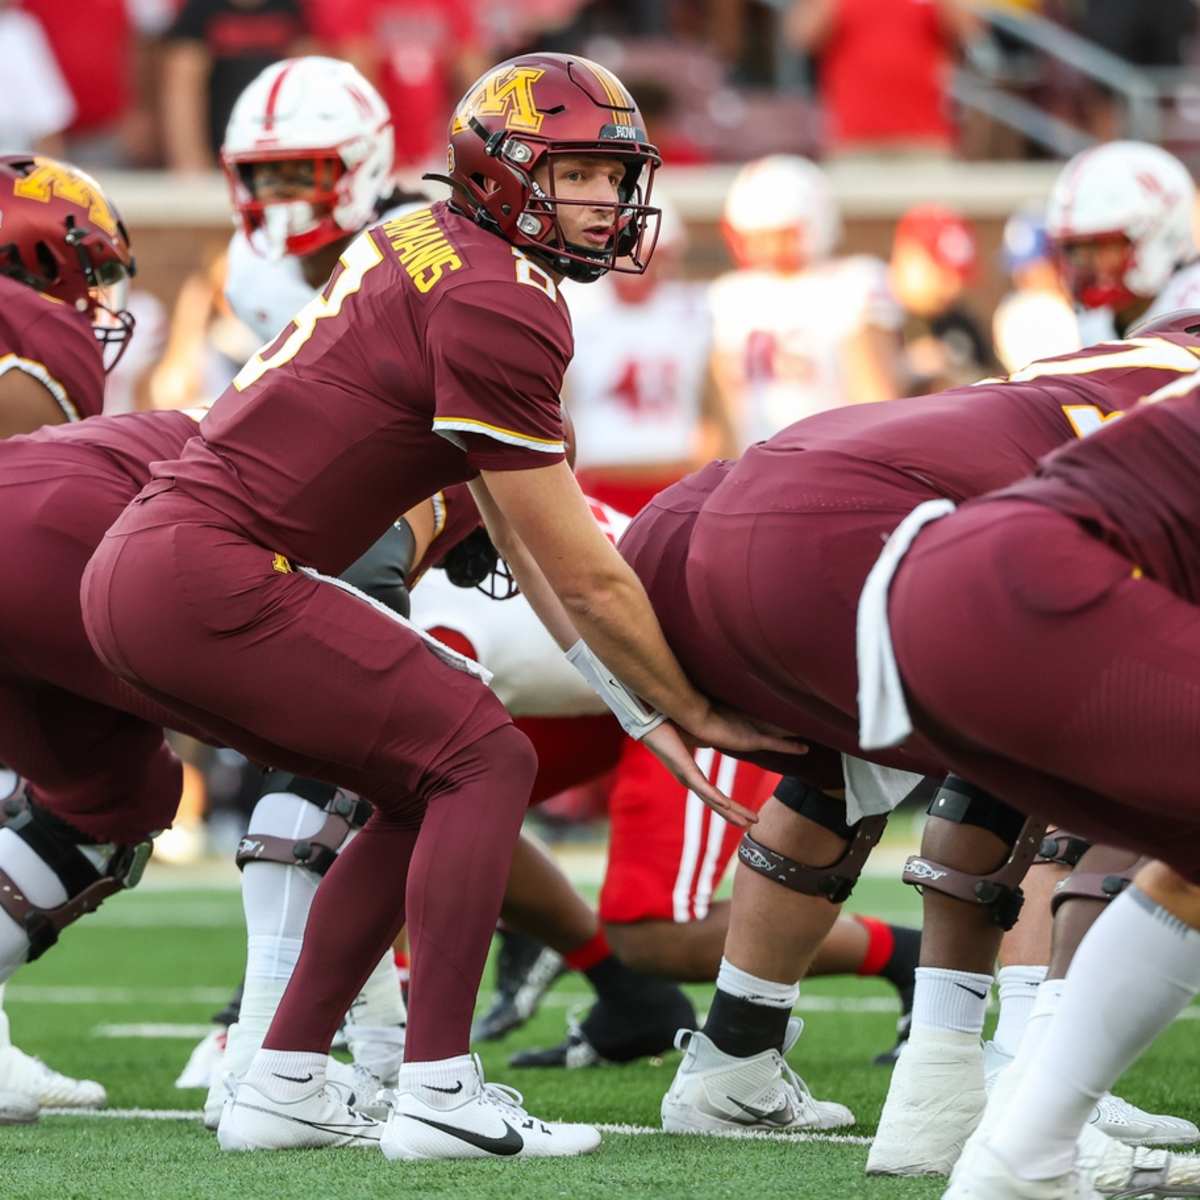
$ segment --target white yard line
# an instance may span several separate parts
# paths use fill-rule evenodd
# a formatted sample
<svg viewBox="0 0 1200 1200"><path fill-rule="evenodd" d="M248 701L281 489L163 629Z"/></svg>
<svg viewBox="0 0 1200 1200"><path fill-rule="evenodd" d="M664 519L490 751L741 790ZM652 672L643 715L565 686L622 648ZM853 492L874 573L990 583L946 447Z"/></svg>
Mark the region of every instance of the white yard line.
<svg viewBox="0 0 1200 1200"><path fill-rule="evenodd" d="M60 1108L44 1108L41 1115L55 1117L64 1116L119 1120L199 1121L202 1114L199 1110L121 1108L93 1110ZM820 1133L791 1133L767 1131L747 1131L739 1133L688 1136L716 1136L741 1139L793 1142L818 1142L858 1146L865 1146L871 1143L871 1137ZM665 1135L660 1128L634 1125L601 1123L595 1126L603 1133L631 1136Z"/></svg>

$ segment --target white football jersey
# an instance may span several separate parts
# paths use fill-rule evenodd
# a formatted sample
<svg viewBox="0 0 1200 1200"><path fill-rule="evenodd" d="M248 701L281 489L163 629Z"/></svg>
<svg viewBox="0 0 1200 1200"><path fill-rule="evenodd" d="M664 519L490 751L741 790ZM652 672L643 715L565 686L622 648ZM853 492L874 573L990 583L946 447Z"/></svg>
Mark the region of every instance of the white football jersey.
<svg viewBox="0 0 1200 1200"><path fill-rule="evenodd" d="M462 588L451 584L442 570L427 571L412 594L412 621L423 631L443 627L461 633L474 648L477 661L493 674L490 686L512 716L561 717L601 714L607 711L604 704L565 657L522 595L502 602L490 598L476 588ZM631 519L606 506L591 500L592 512L615 544Z"/></svg>
<svg viewBox="0 0 1200 1200"><path fill-rule="evenodd" d="M313 298L318 289L312 287L305 281L300 259L290 256L272 260L256 253L245 233L238 229L231 239L228 250L225 296L236 316L253 331L261 344L273 340L298 311ZM428 204L423 200L397 206L385 212L378 220L385 221Z"/></svg>
<svg viewBox="0 0 1200 1200"><path fill-rule="evenodd" d="M567 290L575 338L575 355L566 375L564 391L576 432L577 466L582 469L612 465L676 463L692 458L711 346L711 328L703 286L679 281L663 282L640 304L620 302L610 281L606 279Z"/></svg>
<svg viewBox="0 0 1200 1200"><path fill-rule="evenodd" d="M800 273L787 275L757 270L734 271L717 278L709 288L714 344L738 393L742 439L745 445L766 438L798 419L847 403L842 355L846 341L868 325L899 330L903 315L888 289L885 263L870 256L853 256L821 262Z"/></svg>
<svg viewBox="0 0 1200 1200"><path fill-rule="evenodd" d="M1181 267L1172 275L1161 292L1148 308L1142 320L1155 318L1180 309L1200 308L1200 260L1196 260ZM1079 312L1080 337L1083 345L1088 346L1101 342L1119 339L1111 309L1086 309Z"/></svg>

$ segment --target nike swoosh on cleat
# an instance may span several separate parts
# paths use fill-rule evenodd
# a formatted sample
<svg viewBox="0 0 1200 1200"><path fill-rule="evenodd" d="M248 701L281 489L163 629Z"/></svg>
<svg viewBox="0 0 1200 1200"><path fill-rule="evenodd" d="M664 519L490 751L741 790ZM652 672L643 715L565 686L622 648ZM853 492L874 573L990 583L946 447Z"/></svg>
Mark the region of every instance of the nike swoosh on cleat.
<svg viewBox="0 0 1200 1200"><path fill-rule="evenodd" d="M308 1120L270 1108L243 1102L234 1102L233 1108L242 1108L257 1111L323 1132L355 1137L368 1141L379 1142L379 1137L364 1137L364 1130L379 1128L379 1122L371 1121L367 1124L360 1123L344 1125L332 1122L317 1122Z"/></svg>
<svg viewBox="0 0 1200 1200"><path fill-rule="evenodd" d="M312 1073L302 1078L298 1077L289 1076L277 1073L271 1073L277 1078L301 1084L307 1083L312 1081L314 1077Z"/></svg>
<svg viewBox="0 0 1200 1200"><path fill-rule="evenodd" d="M460 1080L453 1088L441 1087L434 1085L423 1085L429 1090L449 1095L455 1095L461 1092L463 1088L463 1084Z"/></svg>
<svg viewBox="0 0 1200 1200"><path fill-rule="evenodd" d="M964 984L956 982L955 986L967 991L978 998L986 1000L987 998L987 993L978 991Z"/></svg>
<svg viewBox="0 0 1200 1200"><path fill-rule="evenodd" d="M762 1122L773 1125L782 1126L790 1124L792 1120L792 1114L790 1106L786 1102L774 1111L760 1110L746 1104L730 1096L726 1096L729 1100L743 1110L752 1119L748 1121L736 1117L732 1118L739 1124L751 1124L755 1122Z"/></svg>
<svg viewBox="0 0 1200 1200"><path fill-rule="evenodd" d="M403 1114L410 1119L419 1122L450 1135L464 1142L491 1154L502 1156L518 1155L524 1147L524 1140L507 1122L503 1122L506 1132L503 1137L495 1138L467 1129L446 1124L412 1114Z"/></svg>

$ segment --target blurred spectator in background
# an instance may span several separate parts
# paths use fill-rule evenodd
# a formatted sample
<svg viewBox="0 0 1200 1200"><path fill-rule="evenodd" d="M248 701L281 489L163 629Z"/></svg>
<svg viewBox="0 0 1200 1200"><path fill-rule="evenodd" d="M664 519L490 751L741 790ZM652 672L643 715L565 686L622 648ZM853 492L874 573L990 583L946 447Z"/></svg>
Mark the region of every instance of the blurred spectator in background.
<svg viewBox="0 0 1200 1200"><path fill-rule="evenodd" d="M162 88L163 132L168 165L176 171L193 172L213 169L233 104L246 85L267 66L294 53L304 53L304 41L309 31L302 0L183 0L182 8L166 34Z"/></svg>
<svg viewBox="0 0 1200 1200"><path fill-rule="evenodd" d="M865 255L831 258L840 236L840 216L827 177L815 164L796 156L774 155L750 163L739 172L726 199L722 229L738 269L719 277L711 286L710 300L714 329L714 374L727 408L734 414L741 446L767 437L800 418L844 404L883 400L898 395L899 311L888 289L884 263Z"/></svg>
<svg viewBox="0 0 1200 1200"><path fill-rule="evenodd" d="M948 157L955 147L955 129L950 113L947 92L948 76L955 53L979 34L981 24L966 0L794 0L786 24L792 46L818 59L818 95L825 110L829 153L840 156L881 156Z"/></svg>
<svg viewBox="0 0 1200 1200"><path fill-rule="evenodd" d="M577 351L565 378L564 397L576 429L577 473L585 493L629 515L637 513L656 493L708 460L737 453L734 430L709 375L711 340L704 285L679 280L686 237L682 219L664 200L662 226L651 264L643 275L611 273L595 284L564 286L571 310Z"/></svg>
<svg viewBox="0 0 1200 1200"><path fill-rule="evenodd" d="M62 132L75 117L75 102L42 26L35 16L12 6L9 0L0 0L0 59L4 64L4 86L0 90L0 154L33 150L59 157L64 155Z"/></svg>
<svg viewBox="0 0 1200 1200"><path fill-rule="evenodd" d="M977 239L972 225L958 212L938 204L919 204L905 213L896 227L888 273L892 291L904 312L903 330L905 394L921 394L970 383L990 373L994 362L988 339L980 324L965 303L965 294L978 266Z"/></svg>
<svg viewBox="0 0 1200 1200"><path fill-rule="evenodd" d="M1041 211L1022 210L1010 217L1004 226L1001 251L1005 271L1013 288L1000 302L993 315L992 335L997 357L1006 372L1011 373L1035 360L1069 353L1082 347L1079 327L1073 307L1061 282Z"/></svg>
<svg viewBox="0 0 1200 1200"><path fill-rule="evenodd" d="M60 0L20 0L22 7L41 22L74 100L75 113L67 131L63 152L74 164L88 168L125 162L124 124L134 102L134 27L126 0L88 0L86 6L64 3ZM4 91L10 88L10 63L5 63Z"/></svg>
<svg viewBox="0 0 1200 1200"><path fill-rule="evenodd" d="M474 0L308 0L316 33L332 54L354 63L379 89L393 114L397 165L413 167L444 158L448 115L463 92L491 65L491 57L481 38Z"/></svg>

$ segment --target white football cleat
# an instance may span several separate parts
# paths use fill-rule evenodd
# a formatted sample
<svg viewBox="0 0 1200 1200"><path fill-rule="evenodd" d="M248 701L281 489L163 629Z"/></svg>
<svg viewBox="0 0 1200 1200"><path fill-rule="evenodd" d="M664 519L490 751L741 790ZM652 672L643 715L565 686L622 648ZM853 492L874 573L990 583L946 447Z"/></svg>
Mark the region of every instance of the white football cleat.
<svg viewBox="0 0 1200 1200"><path fill-rule="evenodd" d="M237 1088L237 1080L232 1072L218 1071L213 1078L204 1101L202 1120L205 1129L215 1132L218 1128L225 1103L231 1100Z"/></svg>
<svg viewBox="0 0 1200 1200"><path fill-rule="evenodd" d="M1200 1142L1200 1128L1187 1119L1165 1114L1150 1113L1111 1093L1106 1093L1096 1105L1090 1118L1090 1124L1112 1138L1131 1146L1191 1145ZM993 1041L984 1044L984 1065L987 1088L990 1094L1000 1074L1012 1061L1011 1056L1005 1055Z"/></svg>
<svg viewBox="0 0 1200 1200"><path fill-rule="evenodd" d="M1101 1196L1115 1198L1146 1196L1180 1197L1200 1195L1200 1157L1144 1147L1129 1146L1103 1133L1094 1125L1085 1126L1078 1144L1077 1166L1082 1176L1089 1180Z"/></svg>
<svg viewBox="0 0 1200 1200"><path fill-rule="evenodd" d="M1100 1196L1077 1169L1051 1180L1032 1181L1020 1179L1008 1167L986 1144L977 1144L965 1155L942 1200L1102 1200Z"/></svg>
<svg viewBox="0 0 1200 1200"><path fill-rule="evenodd" d="M982 1046L976 1036L955 1031L916 1026L898 1059L866 1166L867 1174L907 1176L933 1174L948 1175L981 1117L986 1103Z"/></svg>
<svg viewBox="0 0 1200 1200"><path fill-rule="evenodd" d="M95 1109L103 1107L108 1100L104 1087L96 1081L75 1079L53 1070L40 1060L11 1045L0 1048L0 1093L10 1092L30 1096L41 1108L66 1108Z"/></svg>
<svg viewBox="0 0 1200 1200"><path fill-rule="evenodd" d="M370 1072L381 1086L394 1087L402 1064L407 1025L371 1026L348 1022L343 1025L348 1048L356 1065Z"/></svg>
<svg viewBox="0 0 1200 1200"><path fill-rule="evenodd" d="M31 1124L39 1119L40 1107L36 1099L28 1093L11 1090L0 1090L0 1125L21 1124Z"/></svg>
<svg viewBox="0 0 1200 1200"><path fill-rule="evenodd" d="M310 1091L296 1099L280 1099L243 1080L223 1107L217 1132L218 1143L223 1151L237 1151L348 1147L372 1149L378 1146L383 1127L380 1122L350 1107L353 1097L348 1097L341 1085L317 1079Z"/></svg>
<svg viewBox="0 0 1200 1200"><path fill-rule="evenodd" d="M219 1075L227 1041L227 1029L221 1025L212 1029L193 1049L186 1064L174 1083L176 1089L210 1088Z"/></svg>
<svg viewBox="0 0 1200 1200"><path fill-rule="evenodd" d="M484 1083L479 1057L472 1055L472 1064L451 1087L402 1083L394 1098L394 1105L383 1132L380 1148L389 1160L415 1160L514 1157L552 1157L582 1155L599 1147L601 1133L590 1125L545 1122L526 1113L520 1093L503 1085Z"/></svg>
<svg viewBox="0 0 1200 1200"><path fill-rule="evenodd" d="M782 1052L771 1049L744 1059L723 1053L703 1032L680 1030L675 1045L686 1052L660 1108L663 1128L668 1133L743 1133L754 1131L792 1132L841 1128L855 1124L854 1114L843 1104L815 1099L802 1079L788 1065L785 1058L803 1030L803 1021L791 1018Z"/></svg>

